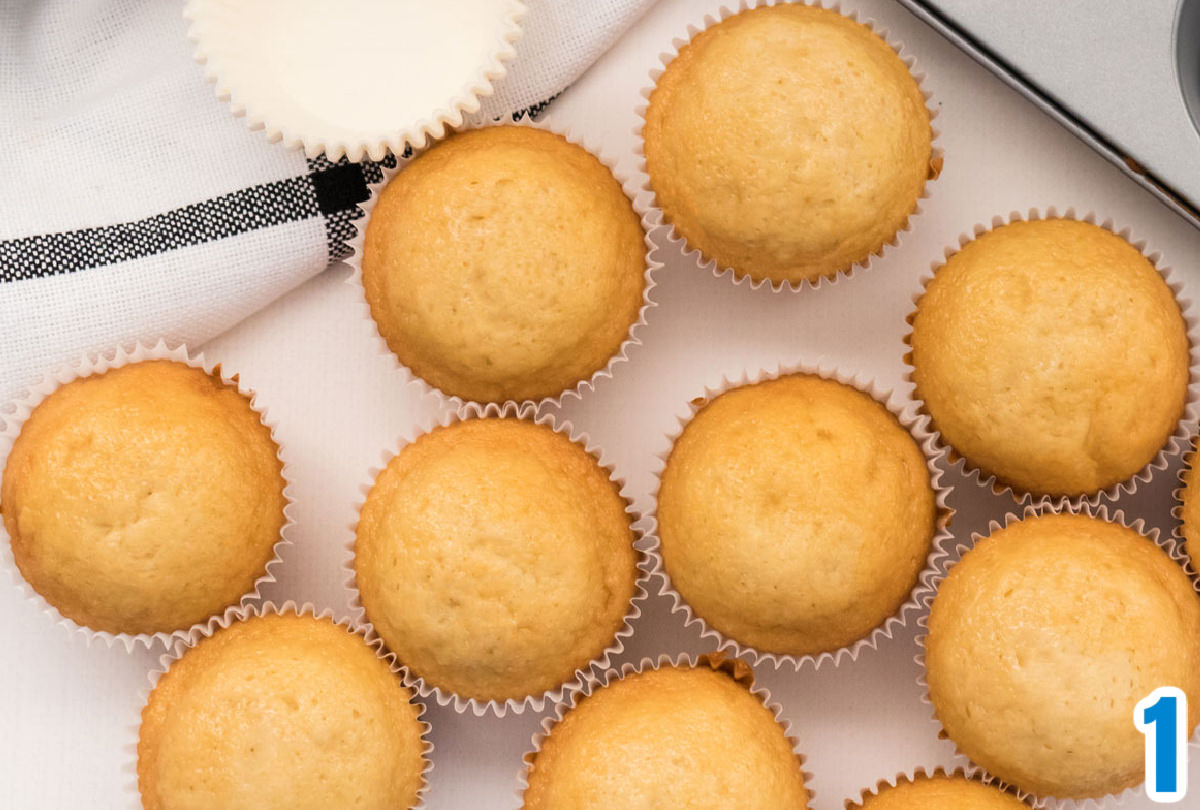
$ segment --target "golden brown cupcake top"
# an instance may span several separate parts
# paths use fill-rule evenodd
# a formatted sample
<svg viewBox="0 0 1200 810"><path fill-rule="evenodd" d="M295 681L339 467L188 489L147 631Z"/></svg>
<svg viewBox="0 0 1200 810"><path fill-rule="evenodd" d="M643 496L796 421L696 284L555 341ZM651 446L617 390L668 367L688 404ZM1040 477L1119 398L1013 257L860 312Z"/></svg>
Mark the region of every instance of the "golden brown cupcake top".
<svg viewBox="0 0 1200 810"><path fill-rule="evenodd" d="M17 565L28 583L64 616L96 630L131 634L175 631L201 621L239 600L265 571L285 520L282 469L270 432L242 394L215 375L177 362L148 360L64 384L40 403L24 424L7 460L0 492L0 506Z"/></svg>
<svg viewBox="0 0 1200 810"><path fill-rule="evenodd" d="M400 451L378 476L361 510L356 537L354 563L357 585L368 618L397 657L430 685L469 699L500 700L538 695L567 681L612 644L634 597L637 569L630 515L611 477L583 447L547 427L511 417L460 421L426 434Z"/></svg>
<svg viewBox="0 0 1200 810"><path fill-rule="evenodd" d="M947 734L964 754L999 778L1035 795L1063 798L1096 798L1138 785L1144 778L1144 739L1131 721L1136 704L1160 686L1175 685L1190 697L1189 738L1200 719L1200 599L1185 571L1154 543L1131 529L1084 515L1047 515L1016 522L978 542L949 572L932 605L927 642L927 677L932 703Z"/></svg>
<svg viewBox="0 0 1200 810"><path fill-rule="evenodd" d="M881 403L854 387L808 374L798 374L735 388L714 398L696 413L676 441L661 477L657 515L663 562L672 583L696 613L715 629L759 651L799 655L834 651L861 638L898 611L911 592L930 551L936 527L936 501L926 460L915 439Z"/></svg>
<svg viewBox="0 0 1200 810"><path fill-rule="evenodd" d="M627 337L643 303L646 246L639 218L610 170L586 150L553 133L523 126L493 126L456 134L417 157L389 182L378 198L367 225L362 263L365 294L380 332L402 364L445 393L474 401L533 400L556 396L605 367Z"/></svg>
<svg viewBox="0 0 1200 810"><path fill-rule="evenodd" d="M879 251L906 222L932 173L932 130L923 95L906 66L888 44L866 27L831 10L800 3L755 8L735 15L694 36L666 67L649 99L642 135L650 184L666 219L690 245L740 277L796 282L830 276Z"/></svg>
<svg viewBox="0 0 1200 810"><path fill-rule="evenodd" d="M931 776L922 775L910 780L906 779L884 787L876 793L868 796L860 803L849 805L850 810L1028 810L1028 805L1012 795L997 788L962 776L938 774Z"/></svg>
<svg viewBox="0 0 1200 810"><path fill-rule="evenodd" d="M424 728L407 687L360 637L326 619L289 614L250 618L220 630L185 653L157 683L143 712L138 747L138 784L145 810L324 810L353 807L365 810L401 810L415 806L423 782Z"/></svg>
<svg viewBox="0 0 1200 810"><path fill-rule="evenodd" d="M804 810L809 804L801 765L783 729L759 699L726 671L702 664L692 667L667 666L629 675L585 697L554 726L531 761L524 801L525 810L565 810L582 807L599 810L653 807L688 808L692 810Z"/></svg>
<svg viewBox="0 0 1200 810"><path fill-rule="evenodd" d="M911 339L915 389L945 440L973 466L1026 493L1072 496L1095 492L1132 477L1150 462L1175 430L1185 405L1190 366L1188 331L1175 296L1153 265L1128 241L1100 227L1075 220L1053 219L1007 224L970 241L938 270L917 304Z"/></svg>

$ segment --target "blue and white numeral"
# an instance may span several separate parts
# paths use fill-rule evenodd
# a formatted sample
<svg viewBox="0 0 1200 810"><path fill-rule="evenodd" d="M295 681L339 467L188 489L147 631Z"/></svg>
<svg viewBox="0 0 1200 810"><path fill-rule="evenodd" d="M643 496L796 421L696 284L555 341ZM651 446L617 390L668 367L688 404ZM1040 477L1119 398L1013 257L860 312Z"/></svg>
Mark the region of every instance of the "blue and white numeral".
<svg viewBox="0 0 1200 810"><path fill-rule="evenodd" d="M1134 713L1134 725L1145 737L1145 761L1146 787L1149 798L1156 803L1177 803L1186 796L1188 772L1187 753L1188 715L1187 696L1181 689L1174 687L1161 687L1137 704Z"/></svg>

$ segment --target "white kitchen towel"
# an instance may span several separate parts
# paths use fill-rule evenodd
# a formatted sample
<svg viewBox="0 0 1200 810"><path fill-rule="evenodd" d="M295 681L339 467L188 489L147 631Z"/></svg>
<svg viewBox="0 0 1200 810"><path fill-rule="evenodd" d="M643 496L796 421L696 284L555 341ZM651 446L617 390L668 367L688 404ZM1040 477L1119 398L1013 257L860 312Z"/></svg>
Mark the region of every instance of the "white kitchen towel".
<svg viewBox="0 0 1200 810"><path fill-rule="evenodd" d="M344 241L368 182L379 179L378 165L312 160L273 144L231 115L193 59L179 0L3 0L0 4L0 338L0 408L42 374L89 351L161 337L196 344L215 336L346 254ZM602 54L654 0L525 0L529 8L509 73L483 105L487 115L537 112ZM347 65L353 65L353 43L329 43L347 49Z"/></svg>

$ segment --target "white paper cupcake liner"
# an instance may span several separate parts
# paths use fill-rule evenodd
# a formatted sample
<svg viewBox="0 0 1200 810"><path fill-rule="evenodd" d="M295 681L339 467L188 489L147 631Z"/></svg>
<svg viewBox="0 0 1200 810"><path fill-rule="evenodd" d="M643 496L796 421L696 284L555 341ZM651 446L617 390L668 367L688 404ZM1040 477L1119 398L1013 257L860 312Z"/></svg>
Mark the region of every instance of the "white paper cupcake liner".
<svg viewBox="0 0 1200 810"><path fill-rule="evenodd" d="M638 171L642 179L640 191L649 201L649 221L654 242L662 246L670 245L695 262L697 269L710 272L716 277L728 276L736 286L746 284L755 290L767 285L775 294L787 289L793 292L833 284L860 271L868 271L874 259L882 258L901 249L904 236L912 230L913 221L924 212L922 203L931 196L931 187L942 171L944 152L939 144L940 132L935 123L938 113L932 94L926 86L926 73L916 70L916 60L901 41L892 37L887 29L873 18L861 18L855 10L842 11L842 3L822 0L800 0L806 4L833 11L863 25L884 40L898 55L913 77L925 99L931 130L930 173L913 210L891 238L866 258L828 276L798 281L775 281L765 278L756 280L729 267L723 267L687 242L672 223L668 222L650 182L644 149L643 129L651 95L666 68L696 35L730 17L749 9L786 3L794 0L738 0L736 4L723 4L696 22L686 25L685 36L672 39L670 51L658 54L658 65L649 72L650 83L640 90L640 100L635 110L639 119L633 131L636 141L635 152L639 161Z"/></svg>
<svg viewBox="0 0 1200 810"><path fill-rule="evenodd" d="M800 741L793 731L791 721L783 717L781 706L772 700L769 690L755 683L753 671L746 663L717 652L693 656L681 654L673 658L664 654L655 659L644 657L638 663L626 662L620 668L610 667L599 673L591 674L579 689L573 691L554 706L553 714L543 719L540 729L532 736L531 747L523 757L524 766L518 779L517 800L523 804L525 791L529 788L528 778L530 770L545 741L557 724L561 722L568 712L593 693L633 674L665 667L693 668L707 666L727 673L737 682L743 685L769 710L789 741L801 769L808 796L808 807L815 807L814 775L806 769L806 758L802 751Z"/></svg>
<svg viewBox="0 0 1200 810"><path fill-rule="evenodd" d="M847 800L844 810L861 810L868 800L877 796L884 790L930 778L959 777L981 784L987 785L1019 798L1018 791L989 775L969 773L968 768L960 766L949 769L939 766L931 769L920 767L915 770L899 773L890 779L879 780L873 788L862 791L857 800ZM1029 804L1028 800L1021 799L1024 803Z"/></svg>
<svg viewBox="0 0 1200 810"><path fill-rule="evenodd" d="M621 627L604 650L575 673L575 677L544 693L500 700L483 700L464 697L427 682L387 650L389 659L404 678L404 683L425 699L433 699L441 706L452 706L460 714L469 712L478 718L490 713L499 718L510 714L519 715L528 710L539 713L547 706L560 703L567 694L582 687L593 670L610 668L612 660L622 653L626 640L634 633L633 624L641 615L641 603L647 596L647 566L639 515L627 493L625 480L617 476L600 448L592 444L587 434L576 432L570 422L558 423L551 413L539 414L534 404L469 404L461 407L457 414L444 414L438 419L414 428L391 450L382 453L380 465L370 469L360 489L360 497L355 505L349 540L346 544L347 558L343 566L350 603L357 622L365 628L368 640L379 643L386 651L386 645L367 617L356 582L355 559L355 539L359 514L376 479L393 457L422 436L437 428L475 418L517 418L545 426L583 447L610 476L625 503L634 539L633 544L637 557L638 578Z"/></svg>
<svg viewBox="0 0 1200 810"><path fill-rule="evenodd" d="M645 252L644 284L641 307L624 340L604 367L555 396L539 400L508 401L494 404L550 404L558 408L566 397L580 398L587 392L592 391L600 380L612 377L615 366L628 360L628 352L632 347L642 345L638 333L647 322L647 313L657 305L650 295L656 284L653 274L663 266L654 257L656 247L650 236L651 215L640 193L641 182L635 177L631 178L617 168L616 161L606 156L571 129L535 122L526 117L520 120L504 121L498 125L531 127L558 134L571 143L588 151L610 170L630 202L641 223ZM388 357L405 378L422 386L425 392L435 394L456 409L472 404L483 406L489 403L476 402L443 392L402 364L379 332L367 301L362 276L363 243L372 212L383 189L410 161L420 156L419 152L408 157L398 158L396 168L381 167L382 181L370 184L370 198L359 206L364 215L352 223L357 233L345 243L353 253L344 260L354 270L347 282L358 290L361 317L366 320L375 336L379 353ZM463 127L463 131L482 127L471 125Z"/></svg>
<svg viewBox="0 0 1200 810"><path fill-rule="evenodd" d="M184 344L171 348L163 339L152 346L136 343L131 348L121 347L95 354L86 354L74 363L47 374L25 392L24 396L10 404L9 412L0 412L0 466L5 462L25 422L40 403L63 384L135 363L151 360L172 360L217 376L248 399L250 406L269 430L282 466L284 506L284 523L270 559L250 590L237 603L244 606L260 599L262 586L275 581L274 569L281 563L281 550L291 542L289 536L294 524L293 476L276 432L277 421L257 402L256 394L241 381L236 373L229 373L218 361L206 358L203 353L192 356ZM65 617L27 582L16 565L8 533L0 522L0 569L7 570L26 598L55 623L84 637L89 645L99 638L109 647L120 644L129 653L138 645L148 649L157 644L168 646L174 641L186 638L205 622L168 632L129 634L95 630Z"/></svg>
<svg viewBox="0 0 1200 810"><path fill-rule="evenodd" d="M360 637L389 667L399 677L401 672L385 652L380 642L367 639L365 628L357 627L348 619L335 620L332 610L328 609L318 612L312 603L299 604L290 600L278 606L269 601L260 605L246 605L228 608L222 615L212 617L207 623L194 627L186 637L175 639L168 652L160 656L158 666L148 673L149 685L140 695L138 719L128 728L131 740L125 747L127 756L122 770L125 778L125 792L130 798L129 807L142 807L137 766L141 724L141 714L159 680L177 660L203 640L235 623L262 616L281 615L311 616L319 620L328 620L352 634ZM430 775L434 767L433 756L434 746L430 736L431 724L424 718L426 706L414 695L411 702L418 708L417 718L422 726L423 758L422 785L418 792L418 800L411 810L423 810L428 789Z"/></svg>
<svg viewBox="0 0 1200 810"><path fill-rule="evenodd" d="M968 776L1011 788L1013 794L1039 810L1098 810L1122 806L1132 797L1145 795L1145 784L1099 798L1067 799L1036 795L1006 783L969 759L947 735L938 718L930 695L926 672L926 646L929 612L942 582L955 563L981 540L1008 526L1029 518L1049 514L1067 514L1084 515L1122 526L1135 531L1160 548L1186 572L1196 591L1200 594L1200 576L1174 537L1162 535L1157 528L1147 527L1143 519L1129 520L1121 509L1110 512L1107 504L1073 504L1059 501L1054 503L1025 504L1021 515L1007 512L1003 523L993 520L989 522L986 534L973 532L969 543L961 543L952 549L947 546L934 561L936 572L930 588L922 594L923 608L918 624L922 632L916 638L918 650L915 660L921 670L917 682L921 690L921 698L927 709L939 739L948 741L955 746L955 756ZM1188 744L1193 751L1200 750L1200 729Z"/></svg>
<svg viewBox="0 0 1200 810"><path fill-rule="evenodd" d="M1174 521L1172 529L1172 535L1182 552L1187 555L1190 562L1195 568L1195 561L1192 556L1193 550L1188 547L1184 531L1182 510L1184 493L1187 486L1186 477L1195 464L1197 448L1197 437L1193 436L1185 440L1185 449L1183 455L1183 464L1177 475L1178 486L1172 491L1173 505L1171 509L1171 515Z"/></svg>
<svg viewBox="0 0 1200 810"><path fill-rule="evenodd" d="M709 402L730 390L795 374L806 374L841 383L867 394L886 408L913 438L924 455L935 497L938 516L929 554L913 590L897 611L863 638L836 650L800 656L760 651L729 636L710 626L674 587L664 565L657 523L657 508L647 518L649 572L659 579L659 594L671 600L672 612L683 617L685 627L697 626L702 637L716 642L718 651L749 660L756 666L766 662L778 669L786 665L798 670L810 664L816 670L827 664L837 667L845 661L854 661L866 650L875 650L882 641L890 639L922 609L922 595L931 590L935 572L934 561L953 537L948 527L955 511L947 503L953 487L943 482L944 451L941 447L927 417L917 414L914 407L870 379L847 373L827 365L801 363L753 373L746 372L734 379L724 376L716 387L705 387L703 396L692 400L677 417L678 427L668 438L668 448L656 456L653 498L657 505L662 476L672 449L691 419Z"/></svg>
<svg viewBox="0 0 1200 810"><path fill-rule="evenodd" d="M982 235L1010 223L1048 219L1069 219L1099 226L1125 240L1149 260L1174 294L1185 323L1189 345L1189 380L1183 413L1174 431L1151 461L1131 477L1096 492L1072 496L1036 495L1020 490L994 474L986 474L959 453L939 434L939 440L947 450L949 466L981 487L999 495L1009 494L1019 506L1065 504L1078 508L1085 504L1095 507L1104 502L1115 503L1120 496L1132 496L1141 484L1148 484L1156 472L1165 470L1173 458L1181 454L1189 444L1192 427L1200 414L1200 334L1197 330L1197 312L1192 300L1184 291L1184 285L1171 268L1163 263L1161 251L1147 249L1146 240L1133 238L1129 227L1118 229L1111 219L1100 221L1093 212L1079 217L1072 206L1060 214L1052 205L1044 211L1032 208L1025 214L1013 210L1007 217L995 216L988 226L976 224L971 233L960 233L957 247L946 247L943 259L932 262L929 271L920 278L921 291L913 295L913 308L906 317L907 330L904 337L905 380L913 386L913 396L921 413L930 416L915 384L912 360L912 331L917 305L935 274L951 256Z"/></svg>
<svg viewBox="0 0 1200 810"><path fill-rule="evenodd" d="M400 156L408 146L418 147L464 122L464 116L480 111L480 98L492 95L494 82L507 74L503 63L513 60L526 6L521 0L482 1L476 9L398 1L359 0L336 8L336 30L329 31L331 9L301 4L280 7L278 23L257 34L246 29L258 22L242 5L226 0L187 0L183 9L195 55L220 99L229 101L234 116L244 117L252 130L265 130L268 142L303 150L308 159L323 154L331 160L381 160L389 151ZM421 110L396 110L369 123L353 120L376 112L390 98L411 99L414 92L431 93ZM325 101L291 98L286 83L327 85ZM294 39L287 58L304 57L293 64L285 63L263 45L285 32ZM413 90L431 79L461 73L462 79L453 88ZM305 120L316 106L323 106L320 123ZM343 51L346 37L352 37L356 48L349 58ZM479 48L474 58L454 51L460 47ZM404 60L415 60L418 53L424 63L420 69ZM467 28L486 26L470 33L473 45L467 45ZM475 58L476 68L463 66Z"/></svg>

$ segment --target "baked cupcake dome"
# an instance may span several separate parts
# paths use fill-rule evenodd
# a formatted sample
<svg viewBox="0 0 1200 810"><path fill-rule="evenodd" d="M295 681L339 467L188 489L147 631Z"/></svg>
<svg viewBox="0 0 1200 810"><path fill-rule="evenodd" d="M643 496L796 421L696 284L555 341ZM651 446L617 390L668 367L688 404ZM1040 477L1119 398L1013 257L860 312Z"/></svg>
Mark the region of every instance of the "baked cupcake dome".
<svg viewBox="0 0 1200 810"><path fill-rule="evenodd" d="M933 601L926 640L926 679L939 722L961 752L999 778L1032 794L1061 798L1096 798L1138 785L1144 779L1144 739L1131 722L1136 703L1162 685L1176 685L1190 696L1189 736L1200 719L1200 599L1185 571L1154 543L1131 529L1086 515L1048 514L1016 522L979 541L949 572Z"/></svg>
<svg viewBox="0 0 1200 810"><path fill-rule="evenodd" d="M835 275L879 251L905 225L933 171L931 120L920 88L897 53L867 27L830 10L799 3L759 7L736 14L696 35L665 68L650 96L642 132L647 173L665 219L690 246L740 278L797 283Z"/></svg>
<svg viewBox="0 0 1200 810"><path fill-rule="evenodd" d="M914 438L883 405L855 387L809 374L794 374L729 390L702 406L676 439L661 476L656 515L664 568L673 586L698 616L722 634L762 652L798 656L834 651L864 637L896 613L909 596L930 553L937 522L937 505L927 461Z"/></svg>
<svg viewBox="0 0 1200 810"><path fill-rule="evenodd" d="M144 810L231 810L250 807L266 810L321 810L338 807L392 810L415 807L424 782L424 724L407 688L362 637L324 618L288 613L250 617L219 630L184 653L159 680L143 709L138 748L138 781Z"/></svg>
<svg viewBox="0 0 1200 810"><path fill-rule="evenodd" d="M221 611L252 590L271 559L285 521L284 481L276 443L247 398L214 374L174 361L151 359L66 383L38 404L21 428L7 461L0 490L0 507L17 567L32 588L65 617L94 630L118 634L144 634L182 630Z"/></svg>
<svg viewBox="0 0 1200 810"><path fill-rule="evenodd" d="M358 591L368 619L397 658L430 686L469 700L500 701L537 696L568 681L611 646L630 609L638 576L631 518L610 474L581 446L548 427L513 417L462 420L424 435L402 449L378 475L360 511L353 562Z"/></svg>
<svg viewBox="0 0 1200 810"><path fill-rule="evenodd" d="M639 216L608 168L583 148L554 133L525 126L492 126L453 135L410 162L380 193L367 223L362 259L362 278L371 313L384 339L402 364L448 395L481 402L522 401L555 397L606 367L637 322L644 298L647 247Z"/></svg>
<svg viewBox="0 0 1200 810"><path fill-rule="evenodd" d="M802 766L788 737L771 712L748 688L728 671L702 662L695 666L664 666L626 675L584 697L553 726L529 762L524 810L552 810L585 807L601 810L640 807L666 807L717 810L735 807L745 810L802 810L809 805Z"/></svg>
<svg viewBox="0 0 1200 810"><path fill-rule="evenodd" d="M958 775L948 775L940 773L931 776L923 774L883 787L875 793L864 797L860 803L849 805L850 810L1028 810L1029 806L1015 797L993 786Z"/></svg>
<svg viewBox="0 0 1200 810"><path fill-rule="evenodd" d="M1173 292L1148 260L1126 240L1099 226L1066 218L1013 222L979 236L947 259L928 284L912 318L911 361L916 392L943 437L973 467L1031 495L1076 496L1094 493L1128 479L1151 462L1175 430L1185 408L1190 367L1187 327Z"/></svg>

